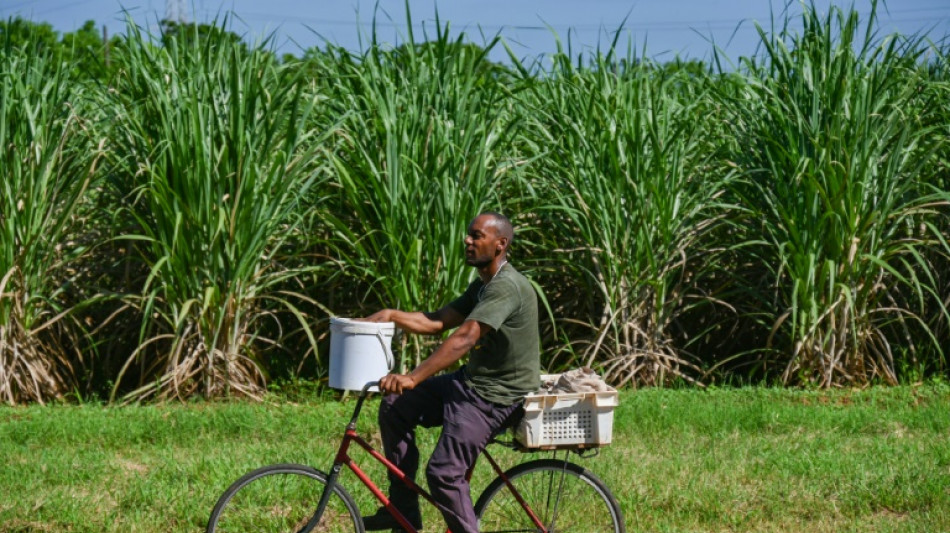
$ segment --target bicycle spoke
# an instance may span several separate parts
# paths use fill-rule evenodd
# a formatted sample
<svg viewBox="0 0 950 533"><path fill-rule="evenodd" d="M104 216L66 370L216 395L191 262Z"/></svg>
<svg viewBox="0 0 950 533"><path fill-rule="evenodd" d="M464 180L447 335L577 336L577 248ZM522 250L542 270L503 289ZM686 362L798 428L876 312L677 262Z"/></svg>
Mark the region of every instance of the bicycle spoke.
<svg viewBox="0 0 950 533"><path fill-rule="evenodd" d="M590 532L620 532L624 530L619 507L604 485L589 472L575 465L561 461L543 460L522 464L508 472L511 484L547 531L553 533ZM497 533L506 532L534 532L543 531L534 522L509 488L499 479L490 485L479 499L476 510L479 517L480 531Z"/></svg>
<svg viewBox="0 0 950 533"><path fill-rule="evenodd" d="M256 532L295 533L303 530L316 509L325 486L325 475L321 472L303 467L280 465L253 472L237 482L224 495L214 510L208 528L208 532L221 533ZM339 489L333 492L320 522L313 531L322 533L359 531L361 527L360 515L350 498Z"/></svg>

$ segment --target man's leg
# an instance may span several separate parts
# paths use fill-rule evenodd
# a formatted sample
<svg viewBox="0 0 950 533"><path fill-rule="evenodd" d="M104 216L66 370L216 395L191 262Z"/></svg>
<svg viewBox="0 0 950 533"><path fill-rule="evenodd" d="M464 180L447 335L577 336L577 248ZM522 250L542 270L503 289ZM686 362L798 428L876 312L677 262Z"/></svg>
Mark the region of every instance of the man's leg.
<svg viewBox="0 0 950 533"><path fill-rule="evenodd" d="M453 384L451 397L447 396L444 402L444 419L442 433L430 459L426 471L429 489L435 500L444 506L443 516L449 529L454 533L477 533L477 525L468 483L465 479L466 472L484 449L491 437L504 426L518 406L502 406L483 400L458 377Z"/></svg>
<svg viewBox="0 0 950 533"><path fill-rule="evenodd" d="M449 376L440 376L426 380L413 389L401 395L386 395L380 405L378 418L385 456L408 477L415 480L419 462L419 453L415 440L415 430L416 426L430 427L442 425L445 382ZM421 516L419 508L418 495L410 489L396 476L389 474L389 496L391 501L407 518L414 525L421 525Z"/></svg>

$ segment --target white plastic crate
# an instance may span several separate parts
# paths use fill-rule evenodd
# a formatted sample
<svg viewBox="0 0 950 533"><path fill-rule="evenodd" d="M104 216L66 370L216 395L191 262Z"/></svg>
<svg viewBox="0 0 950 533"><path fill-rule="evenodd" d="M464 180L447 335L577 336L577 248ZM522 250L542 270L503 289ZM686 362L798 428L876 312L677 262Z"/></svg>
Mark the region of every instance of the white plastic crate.
<svg viewBox="0 0 950 533"><path fill-rule="evenodd" d="M569 393L535 393L527 395L524 400L525 416L514 432L516 440L524 447L548 449L557 448L582 448L603 446L611 443L613 420L613 410L618 404L618 393L613 390L601 392Z"/></svg>

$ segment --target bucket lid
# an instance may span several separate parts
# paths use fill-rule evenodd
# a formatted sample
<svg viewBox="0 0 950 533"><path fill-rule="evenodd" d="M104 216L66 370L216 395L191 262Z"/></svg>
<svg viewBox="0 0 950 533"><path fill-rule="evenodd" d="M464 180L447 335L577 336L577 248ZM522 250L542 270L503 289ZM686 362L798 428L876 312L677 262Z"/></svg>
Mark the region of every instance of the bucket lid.
<svg viewBox="0 0 950 533"><path fill-rule="evenodd" d="M338 331L351 334L362 334L375 335L379 334L391 336L395 331L395 322L371 322L339 317L331 317L330 322L332 331Z"/></svg>

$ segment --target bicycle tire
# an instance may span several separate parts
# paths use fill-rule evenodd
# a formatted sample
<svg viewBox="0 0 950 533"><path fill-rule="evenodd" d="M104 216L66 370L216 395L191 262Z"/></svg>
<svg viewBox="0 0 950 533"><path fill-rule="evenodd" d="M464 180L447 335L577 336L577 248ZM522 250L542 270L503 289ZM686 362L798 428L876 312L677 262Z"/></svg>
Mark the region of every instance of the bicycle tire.
<svg viewBox="0 0 950 533"><path fill-rule="evenodd" d="M236 481L222 494L211 513L205 533L246 533L251 531L277 533L295 533L303 528L316 510L328 478L327 474L319 470L299 464L276 464L263 467L246 474ZM313 531L317 532L364 533L361 514L354 500L342 487L336 484L322 520Z"/></svg>
<svg viewBox="0 0 950 533"><path fill-rule="evenodd" d="M548 531L560 533L580 532L589 533L625 533L625 527L620 506L606 485L590 471L576 464L554 459L539 459L517 465L504 473ZM538 532L538 528L508 489L503 477L499 476L489 484L480 496L475 506L480 532Z"/></svg>

